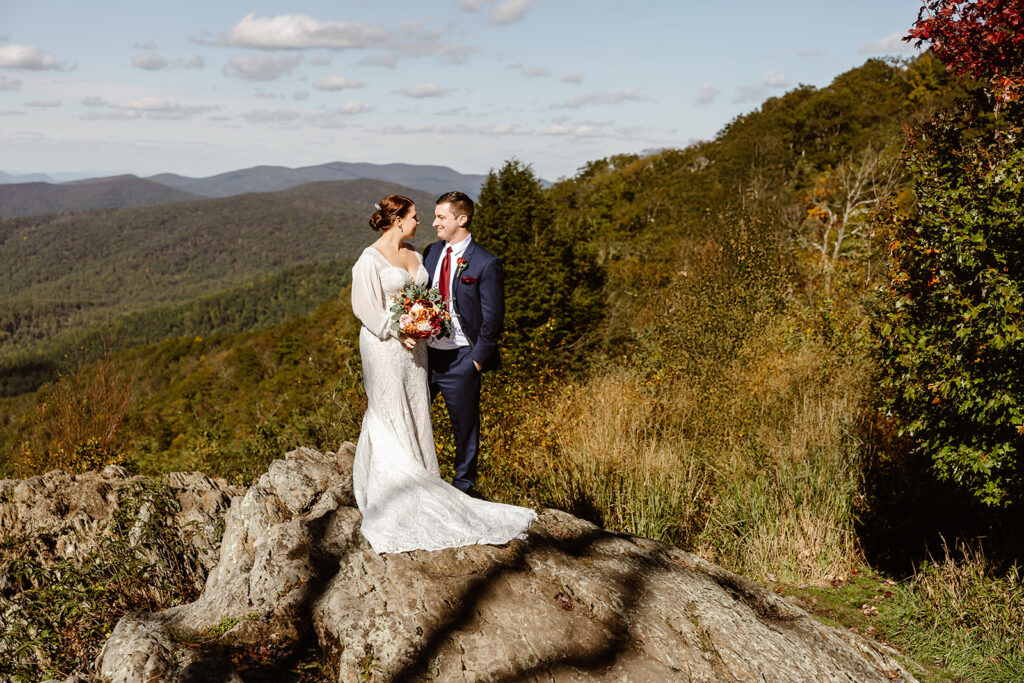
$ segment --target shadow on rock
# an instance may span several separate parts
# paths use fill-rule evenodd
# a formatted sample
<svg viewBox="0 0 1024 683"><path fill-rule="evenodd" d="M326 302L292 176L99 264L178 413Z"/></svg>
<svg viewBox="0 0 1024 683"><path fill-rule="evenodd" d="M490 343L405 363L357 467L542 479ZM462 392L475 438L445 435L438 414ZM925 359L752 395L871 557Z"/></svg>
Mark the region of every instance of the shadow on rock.
<svg viewBox="0 0 1024 683"><path fill-rule="evenodd" d="M211 573L202 596L194 603L158 613L125 617L118 625L97 661L100 675L112 681L160 680L295 680L282 666L262 665L244 655L260 649L281 661L315 644L331 678L344 681L699 680L873 681L914 680L884 647L847 632L829 628L762 587L688 553L647 539L608 532L564 512L544 510L523 540L500 546L479 545L441 550L377 555L359 533L361 518L351 496L351 464L354 448L348 443L338 455L301 449L274 463L258 483L232 502L218 565Z"/></svg>

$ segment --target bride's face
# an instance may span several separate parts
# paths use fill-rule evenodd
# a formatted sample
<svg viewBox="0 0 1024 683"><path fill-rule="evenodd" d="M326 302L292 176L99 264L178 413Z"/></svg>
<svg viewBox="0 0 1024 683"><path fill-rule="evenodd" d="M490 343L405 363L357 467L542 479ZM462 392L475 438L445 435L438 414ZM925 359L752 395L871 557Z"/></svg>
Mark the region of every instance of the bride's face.
<svg viewBox="0 0 1024 683"><path fill-rule="evenodd" d="M413 205L409 210L406 216L399 219L396 224L406 239L415 238L416 229L418 225L419 221L415 205Z"/></svg>

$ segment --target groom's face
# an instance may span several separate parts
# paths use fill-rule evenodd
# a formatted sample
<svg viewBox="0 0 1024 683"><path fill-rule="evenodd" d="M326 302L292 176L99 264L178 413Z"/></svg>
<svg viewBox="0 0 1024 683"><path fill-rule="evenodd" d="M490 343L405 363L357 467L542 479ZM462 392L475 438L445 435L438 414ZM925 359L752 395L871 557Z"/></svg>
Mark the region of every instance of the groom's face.
<svg viewBox="0 0 1024 683"><path fill-rule="evenodd" d="M468 219L465 215L459 216L455 216L450 203L446 202L435 206L435 218L433 225L437 232L438 238L445 241L451 241L462 233L462 229Z"/></svg>

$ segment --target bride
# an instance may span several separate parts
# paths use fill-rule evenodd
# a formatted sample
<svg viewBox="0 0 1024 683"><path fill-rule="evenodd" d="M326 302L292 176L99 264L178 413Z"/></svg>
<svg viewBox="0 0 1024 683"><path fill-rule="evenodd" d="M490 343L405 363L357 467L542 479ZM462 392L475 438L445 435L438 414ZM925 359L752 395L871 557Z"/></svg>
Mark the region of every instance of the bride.
<svg viewBox="0 0 1024 683"><path fill-rule="evenodd" d="M415 204L405 196L390 195L381 200L369 224L383 235L363 252L352 269L352 308L361 323L359 342L367 404L354 462L353 485L357 504L363 516L361 531L378 554L422 549L431 550L475 544L503 544L514 538L520 538L536 518L534 510L471 498L440 478L430 419L426 343L392 331L389 308L397 294L410 283L426 285L429 277L418 252L403 241L414 237L418 221Z"/></svg>

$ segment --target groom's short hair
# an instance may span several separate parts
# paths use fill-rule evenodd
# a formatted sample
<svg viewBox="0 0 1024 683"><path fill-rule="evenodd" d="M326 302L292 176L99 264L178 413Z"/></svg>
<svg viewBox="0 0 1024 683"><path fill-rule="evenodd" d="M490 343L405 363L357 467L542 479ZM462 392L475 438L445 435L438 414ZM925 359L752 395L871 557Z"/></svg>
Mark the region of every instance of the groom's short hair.
<svg viewBox="0 0 1024 683"><path fill-rule="evenodd" d="M451 191L440 196L436 202L436 206L447 202L451 207L454 216L467 215L467 226L471 224L475 207L472 199L464 193L459 191Z"/></svg>

